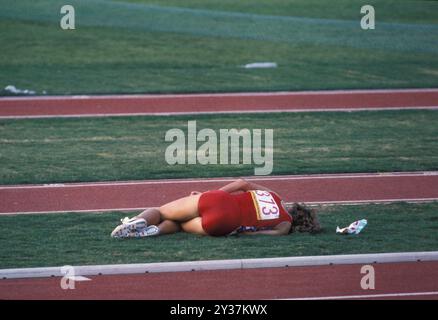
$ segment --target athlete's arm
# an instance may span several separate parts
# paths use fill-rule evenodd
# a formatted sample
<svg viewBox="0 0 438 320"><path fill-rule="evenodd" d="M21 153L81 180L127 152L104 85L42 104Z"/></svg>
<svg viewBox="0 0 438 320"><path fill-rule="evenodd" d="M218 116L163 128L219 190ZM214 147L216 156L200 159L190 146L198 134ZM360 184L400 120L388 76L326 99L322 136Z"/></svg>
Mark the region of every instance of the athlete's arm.
<svg viewBox="0 0 438 320"><path fill-rule="evenodd" d="M240 192L238 191L244 192L252 190L262 190L270 192L274 192L273 191L266 187L254 183L241 178L228 184L221 188L219 189L221 190L229 193Z"/></svg>
<svg viewBox="0 0 438 320"><path fill-rule="evenodd" d="M273 230L263 230L251 232L244 232L240 234L251 235L287 235L289 232L291 227L291 223L287 221L283 221L272 229Z"/></svg>

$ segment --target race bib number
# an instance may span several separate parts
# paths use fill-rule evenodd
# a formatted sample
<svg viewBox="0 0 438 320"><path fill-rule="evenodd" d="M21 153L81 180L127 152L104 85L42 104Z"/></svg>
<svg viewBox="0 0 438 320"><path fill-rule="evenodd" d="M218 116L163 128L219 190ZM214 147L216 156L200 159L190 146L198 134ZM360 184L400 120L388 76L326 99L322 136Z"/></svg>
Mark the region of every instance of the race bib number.
<svg viewBox="0 0 438 320"><path fill-rule="evenodd" d="M252 197L256 211L258 220L270 220L279 218L280 214L280 210L272 195L266 191L256 190L251 192Z"/></svg>

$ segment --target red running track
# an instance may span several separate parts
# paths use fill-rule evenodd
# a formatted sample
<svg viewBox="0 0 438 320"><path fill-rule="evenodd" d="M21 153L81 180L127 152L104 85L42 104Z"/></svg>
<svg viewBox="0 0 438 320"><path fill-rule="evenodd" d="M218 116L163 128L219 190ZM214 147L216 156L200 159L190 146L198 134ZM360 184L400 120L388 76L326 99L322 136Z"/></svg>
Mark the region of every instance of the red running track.
<svg viewBox="0 0 438 320"><path fill-rule="evenodd" d="M327 91L261 93L211 94L165 95L139 95L75 96L25 97L12 97L0 98L0 118L78 116L94 116L152 114L205 113L226 113L259 112L266 111L270 112L281 111L353 110L368 109L438 108L438 89L403 89L401 90L371 90Z"/></svg>
<svg viewBox="0 0 438 320"><path fill-rule="evenodd" d="M376 265L376 290L366 292L360 288L361 273L359 265L256 269L155 274L107 276L92 277L92 281L76 282L76 290L61 290L59 278L0 280L0 299L210 299L279 299L397 294L406 294L404 298L438 299L438 294L411 296L416 293L438 292L438 262L420 262ZM392 90L241 94L153 96L52 97L30 98L0 98L0 118L153 114L272 111L350 110L396 108L437 108L438 90L427 90ZM226 183L226 179L192 181L175 180L97 184L72 184L60 186L0 186L0 213L10 213L137 209L158 205L184 195L190 190L205 190L217 188ZM270 177L259 178L254 180L280 192L286 201L313 202L360 202L438 199L438 178L436 174L415 174L369 175L345 175Z"/></svg>
<svg viewBox="0 0 438 320"><path fill-rule="evenodd" d="M217 189L230 182L230 177L220 179L174 180L161 180L103 183L89 183L54 185L0 186L0 214L15 213L81 211L134 210L161 205L174 199L188 195L192 191L203 191ZM276 191L288 202L325 203L416 201L438 200L438 172L418 172L416 173L368 174L340 174L297 176L269 176L249 179Z"/></svg>
<svg viewBox="0 0 438 320"><path fill-rule="evenodd" d="M0 299L134 299L179 300L189 299L204 300L241 300L340 297L371 295L385 295L379 298L402 299L438 299L438 262L413 262L408 263L397 263L375 264L375 290L362 290L360 284L363 276L360 272L362 265L345 265L255 269L189 272L181 273L157 273L132 275L92 276L91 281L77 282L74 290L63 290L60 286L60 278L44 278L0 280ZM412 295L425 292L437 294L421 295ZM390 294L409 294L398 297Z"/></svg>

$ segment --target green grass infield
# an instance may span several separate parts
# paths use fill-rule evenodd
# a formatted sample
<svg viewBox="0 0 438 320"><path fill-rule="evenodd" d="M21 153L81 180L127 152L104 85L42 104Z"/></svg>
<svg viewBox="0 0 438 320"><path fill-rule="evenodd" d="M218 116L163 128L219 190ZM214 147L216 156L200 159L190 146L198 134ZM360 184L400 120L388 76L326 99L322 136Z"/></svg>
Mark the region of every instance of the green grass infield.
<svg viewBox="0 0 438 320"><path fill-rule="evenodd" d="M8 94L3 88L11 84L21 89L35 90L37 94L70 94L206 92L265 91L325 89L438 87L438 1L369 0L365 3L359 0L333 0L329 2L314 0L244 0L134 1L72 0L67 2L75 7L75 30L63 30L60 26L62 6L66 4L65 0L2 0L0 15L0 95ZM375 30L361 30L361 7L366 4L374 6L376 19ZM246 69L242 66L255 62L275 62L279 67L272 69Z"/></svg>
<svg viewBox="0 0 438 320"><path fill-rule="evenodd" d="M430 110L406 110L402 111L340 112L326 113L286 113L262 114L220 115L91 118L71 119L40 119L0 120L0 185L13 184L71 182L199 177L242 176L254 176L254 168L264 166L255 164L252 155L251 164L242 164L242 151L239 164L205 164L181 164L171 165L166 161L165 152L172 142L165 142L166 132L171 129L181 129L188 138L188 121L196 120L197 132L210 127L219 138L220 129L249 129L252 134L254 129L262 129L262 141L264 141L264 129L273 129L273 174L292 174L434 170L438 170L438 112ZM220 158L220 149L218 144L216 158ZM204 142L197 142L198 150Z"/></svg>
<svg viewBox="0 0 438 320"><path fill-rule="evenodd" d="M438 251L438 239L436 235L438 228L438 202L417 204L398 203L382 205L338 206L319 207L319 211L323 230L320 234L293 234L285 236L251 236L203 237L184 233L140 239L110 239L111 231L127 213L120 212L100 213L73 213L34 215L0 216L1 229L0 268L33 267L76 265L139 263L228 259L281 257L320 255L421 251ZM368 226L358 235L339 235L335 233L337 226L345 227L357 219L368 219Z"/></svg>

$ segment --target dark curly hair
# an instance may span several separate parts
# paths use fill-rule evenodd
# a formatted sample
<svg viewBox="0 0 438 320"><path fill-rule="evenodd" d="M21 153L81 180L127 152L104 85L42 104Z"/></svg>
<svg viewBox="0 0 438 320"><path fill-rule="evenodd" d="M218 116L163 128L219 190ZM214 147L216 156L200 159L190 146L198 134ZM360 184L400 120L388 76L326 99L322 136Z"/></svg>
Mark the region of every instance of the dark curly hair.
<svg viewBox="0 0 438 320"><path fill-rule="evenodd" d="M302 232L317 233L321 231L321 227L316 211L298 203L294 203L291 207L286 208L289 213L292 217L293 221L292 220L292 225L289 233L298 232Z"/></svg>

